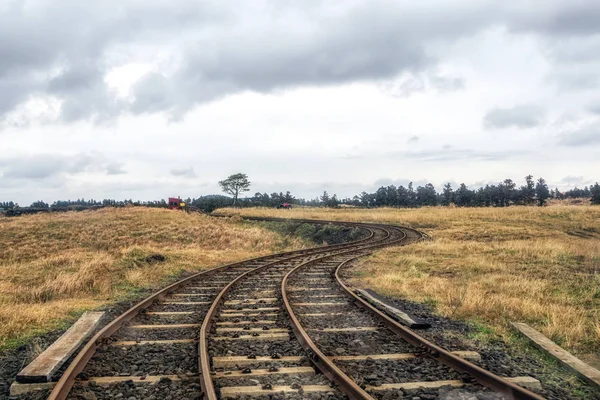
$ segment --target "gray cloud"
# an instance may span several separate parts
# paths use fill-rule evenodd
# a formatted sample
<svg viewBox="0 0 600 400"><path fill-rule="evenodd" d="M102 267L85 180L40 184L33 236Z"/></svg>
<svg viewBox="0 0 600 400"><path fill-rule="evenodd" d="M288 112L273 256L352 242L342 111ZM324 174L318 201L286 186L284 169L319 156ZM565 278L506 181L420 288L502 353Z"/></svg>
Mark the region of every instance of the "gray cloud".
<svg viewBox="0 0 600 400"><path fill-rule="evenodd" d="M105 173L109 175L116 175L125 173L122 167L122 163L108 162L102 154L96 153L79 153L70 155L40 154L9 157L0 159L0 171L3 177L9 179L36 180L45 180L59 176L74 175L86 172Z"/></svg>
<svg viewBox="0 0 600 400"><path fill-rule="evenodd" d="M512 127L523 128L533 128L543 123L544 113L539 107L524 105L510 108L495 108L488 111L484 117L484 126L488 129L499 129Z"/></svg>
<svg viewBox="0 0 600 400"><path fill-rule="evenodd" d="M562 178L560 181L562 183L571 184L569 185L575 184L579 184L585 181L585 178L582 176L573 176L569 175Z"/></svg>
<svg viewBox="0 0 600 400"><path fill-rule="evenodd" d="M424 89L428 85L441 92L460 90L466 86L463 78L433 74L425 79L419 73L433 70L439 61L427 49L431 43L445 43L498 26L506 26L513 33L534 33L547 38L570 38L599 33L600 7L597 2L579 0L567 3L557 0L547 1L542 7L534 3L468 2L463 0L435 1L427 6L384 0L334 4L318 1L295 3L266 2L256 6L236 7L224 2L179 0L122 1L117 7L111 2L76 2L69 0L57 0L50 3L25 0L5 3L0 9L0 118L32 96L51 95L61 101L60 118L65 121L87 120L104 121L125 113L141 114L165 111L178 118L195 105L247 90L262 92L308 85L332 85L350 82L392 79L405 72L413 77L399 83L395 90L396 95L405 96ZM134 85L129 100L118 99L107 86L105 79L111 69L138 60L153 62L159 53L165 55L167 67L157 66ZM555 78L572 88L582 87L598 80L592 71L582 82L576 73L566 72ZM586 44L588 50L573 51L574 46L556 50L566 57L584 58L596 53ZM531 125L527 120L516 124Z"/></svg>
<svg viewBox="0 0 600 400"><path fill-rule="evenodd" d="M305 85L325 85L367 80L389 79L403 72L417 72L438 62L424 50L431 41L448 41L476 33L513 15L492 2L463 6L464 1L438 2L439 12L430 14L429 7L411 6L387 0L332 4L317 1L298 4L269 2L257 7L234 7L222 2L181 0L123 1L117 8L111 3L62 0L47 3L30 1L9 3L0 10L0 88L4 89L0 115L13 109L31 95L48 94L62 100L61 119L68 121L84 119L103 120L125 112L137 114L167 111L178 117L197 104L245 90L262 92ZM132 90L131 102L117 101L103 80L111 68L132 61L150 45L155 54L163 50L175 67L152 72L138 81ZM439 90L456 90L465 86L461 78L433 77L430 83ZM548 24L543 21L518 19L516 25L545 31ZM405 82L404 90L415 91L415 82ZM22 77L12 88L6 87L15 75ZM525 10L528 16L537 15L541 10Z"/></svg>
<svg viewBox="0 0 600 400"><path fill-rule="evenodd" d="M0 168L3 172L4 178L29 179L45 179L63 173L67 173L74 174L86 171L94 162L94 158L89 155L83 154L63 157L47 154L41 154L37 155L11 158L0 160Z"/></svg>
<svg viewBox="0 0 600 400"><path fill-rule="evenodd" d="M109 175L117 175L126 174L126 170L124 168L124 164L119 162L114 162L116 163L110 163L106 165L106 173Z"/></svg>
<svg viewBox="0 0 600 400"><path fill-rule="evenodd" d="M421 138L417 135L414 135L410 137L407 141L407 143L415 143L419 141L420 139Z"/></svg>
<svg viewBox="0 0 600 400"><path fill-rule="evenodd" d="M480 161L499 161L504 160L528 153L524 151L485 151L469 149L456 149L446 145L439 149L433 149L412 151L408 150L404 151L373 152L369 154L362 152L358 154L351 154L341 157L345 159L380 159L384 158L400 160L404 159L422 162L435 162L463 160Z"/></svg>
<svg viewBox="0 0 600 400"><path fill-rule="evenodd" d="M195 172L193 167L188 167L190 168L177 169L173 169L170 171L171 175L180 177L191 178L196 178L197 176Z"/></svg>
<svg viewBox="0 0 600 400"><path fill-rule="evenodd" d="M508 26L517 31L521 31L538 32L554 36L573 36L588 35L596 33L600 33L600 27L598 23L600 19L600 5L597 1L581 0L576 0L567 2L559 0L552 0L548 1L544 1L542 5L534 2L529 2L515 3L515 7L508 11Z"/></svg>
<svg viewBox="0 0 600 400"><path fill-rule="evenodd" d="M431 85L436 89L441 92L450 92L460 90L465 88L466 84L464 79L460 77L445 76L439 75L433 75L429 80Z"/></svg>
<svg viewBox="0 0 600 400"><path fill-rule="evenodd" d="M591 106L586 109L591 113L598 115L600 115L600 104L595 104Z"/></svg>
<svg viewBox="0 0 600 400"><path fill-rule="evenodd" d="M575 147L592 145L596 145L600 144L600 123L596 122L597 123L592 123L572 131L562 134L559 140L559 144L567 146Z"/></svg>

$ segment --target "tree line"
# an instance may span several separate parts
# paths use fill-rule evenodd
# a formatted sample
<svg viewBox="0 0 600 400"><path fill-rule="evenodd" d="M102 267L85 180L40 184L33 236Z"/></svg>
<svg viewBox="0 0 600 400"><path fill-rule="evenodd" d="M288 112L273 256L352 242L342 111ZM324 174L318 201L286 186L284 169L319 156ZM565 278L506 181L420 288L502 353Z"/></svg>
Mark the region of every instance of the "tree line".
<svg viewBox="0 0 600 400"><path fill-rule="evenodd" d="M519 186L510 178L496 184L490 184L472 190L463 183L454 188L449 182L438 192L432 183L415 187L411 182L406 186L384 185L371 194L365 191L352 197L340 198L335 194L331 195L326 191L320 196L312 199L297 198L289 191L269 194L257 192L251 197L239 198L240 193L249 191L250 184L245 174L235 174L220 183L224 191L232 196L236 206L243 207L274 207L286 203L302 206L325 207L337 207L341 205L349 205L359 207L390 207L413 208L427 206L445 206L454 205L460 207L504 207L512 205L545 205L549 199L587 198L591 200L591 204L600 205L600 187L598 183L582 188L575 188L562 192L557 189L550 189L543 178L534 179L531 175L526 176L524 184ZM101 201L78 199L74 200L56 201L52 205L40 200L31 204L30 208L56 210L111 206L116 207L123 207L127 205L166 208L168 203L164 200L142 201L105 199ZM232 205L232 197L221 195L208 195L183 200L188 206L207 212ZM13 202L0 202L0 208L11 209L19 206ZM243 180L242 185L231 180L232 177ZM229 184L233 185L233 190L226 190Z"/></svg>
<svg viewBox="0 0 600 400"><path fill-rule="evenodd" d="M365 207L379 207L383 206L412 208L416 207L441 205L446 206L453 204L459 207L504 207L512 205L545 205L549 199L586 198L590 198L592 204L600 204L600 184L596 184L582 189L576 188L563 192L556 189L550 190L545 180L541 178L534 180L533 176L529 175L525 177L525 184L518 187L512 179L507 179L497 184L490 184L474 189L470 189L463 183L454 189L450 183L445 184L439 193L431 183L414 188L412 182L405 187L401 185L397 187L393 185L380 187L373 193L364 192L350 199L343 199L341 203Z"/></svg>

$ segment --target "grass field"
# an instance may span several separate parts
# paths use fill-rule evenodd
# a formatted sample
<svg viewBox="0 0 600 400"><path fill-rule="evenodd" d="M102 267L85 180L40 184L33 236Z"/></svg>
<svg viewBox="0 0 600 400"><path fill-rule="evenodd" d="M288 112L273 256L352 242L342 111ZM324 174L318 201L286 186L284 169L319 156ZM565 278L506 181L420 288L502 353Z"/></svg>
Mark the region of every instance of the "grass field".
<svg viewBox="0 0 600 400"><path fill-rule="evenodd" d="M196 271L213 266L283 250L303 247L307 242L283 237L269 230L243 223L235 219L219 219L195 213L189 214L161 209L125 208L58 214L42 214L10 218L0 217L0 347L16 345L26 338L60 326L62 322L87 309L92 309L123 298L142 288L147 288L172 280L183 271ZM166 258L163 262L153 260L152 255L161 255Z"/></svg>
<svg viewBox="0 0 600 400"><path fill-rule="evenodd" d="M424 231L432 236L434 240L409 246L384 249L364 260L356 271L359 284L373 288L385 294L430 303L441 314L485 324L507 339L512 337L507 321L527 322L565 347L593 363L600 349L600 206L559 206L548 207L468 208L375 209L336 209L296 208L292 210L257 209L225 210L232 214L242 213L248 215L359 221L384 222L410 226Z"/></svg>

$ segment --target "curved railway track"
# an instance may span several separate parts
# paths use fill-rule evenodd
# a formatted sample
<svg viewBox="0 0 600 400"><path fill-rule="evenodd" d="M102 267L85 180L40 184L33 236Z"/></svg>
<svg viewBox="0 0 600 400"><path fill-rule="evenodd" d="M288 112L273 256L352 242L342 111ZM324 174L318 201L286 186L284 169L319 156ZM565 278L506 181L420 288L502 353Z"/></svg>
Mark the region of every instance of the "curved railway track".
<svg viewBox="0 0 600 400"><path fill-rule="evenodd" d="M359 297L340 279L339 272L344 265L383 246L409 244L426 236L412 229L382 225L326 221L297 220L306 223L321 224L332 223L362 229L366 233L362 239L353 242L271 255L223 266L193 275L158 292L131 308L101 330L83 347L50 394L49 399L84 398L105 399L152 399L287 398L350 398L354 399L399 398L405 389L402 385L414 381L405 371L418 370L426 363L445 366L434 368L446 386L463 386L475 390L495 390L508 399L539 399L542 398L430 343L371 306ZM383 383L379 377L383 369L388 375ZM371 349L386 349L375 354Z"/></svg>

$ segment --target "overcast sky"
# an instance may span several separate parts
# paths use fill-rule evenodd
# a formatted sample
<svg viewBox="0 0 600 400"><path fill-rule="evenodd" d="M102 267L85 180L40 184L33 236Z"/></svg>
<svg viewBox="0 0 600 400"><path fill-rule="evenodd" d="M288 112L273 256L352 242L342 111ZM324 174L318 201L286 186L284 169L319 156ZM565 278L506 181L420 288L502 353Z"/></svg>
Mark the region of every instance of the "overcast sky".
<svg viewBox="0 0 600 400"><path fill-rule="evenodd" d="M600 181L600 0L530 1L373 1L275 1L117 0L97 1L61 0L0 0L0 201L13 200L26 205L37 199L113 198L158 199L176 195L191 197L219 192L217 181L236 171L247 173L253 183L251 193L291 190L297 196L314 197L326 189L343 197L386 184L433 183L439 191L445 181L476 186L510 177L521 184L525 175L543 176L552 185L563 189Z"/></svg>

